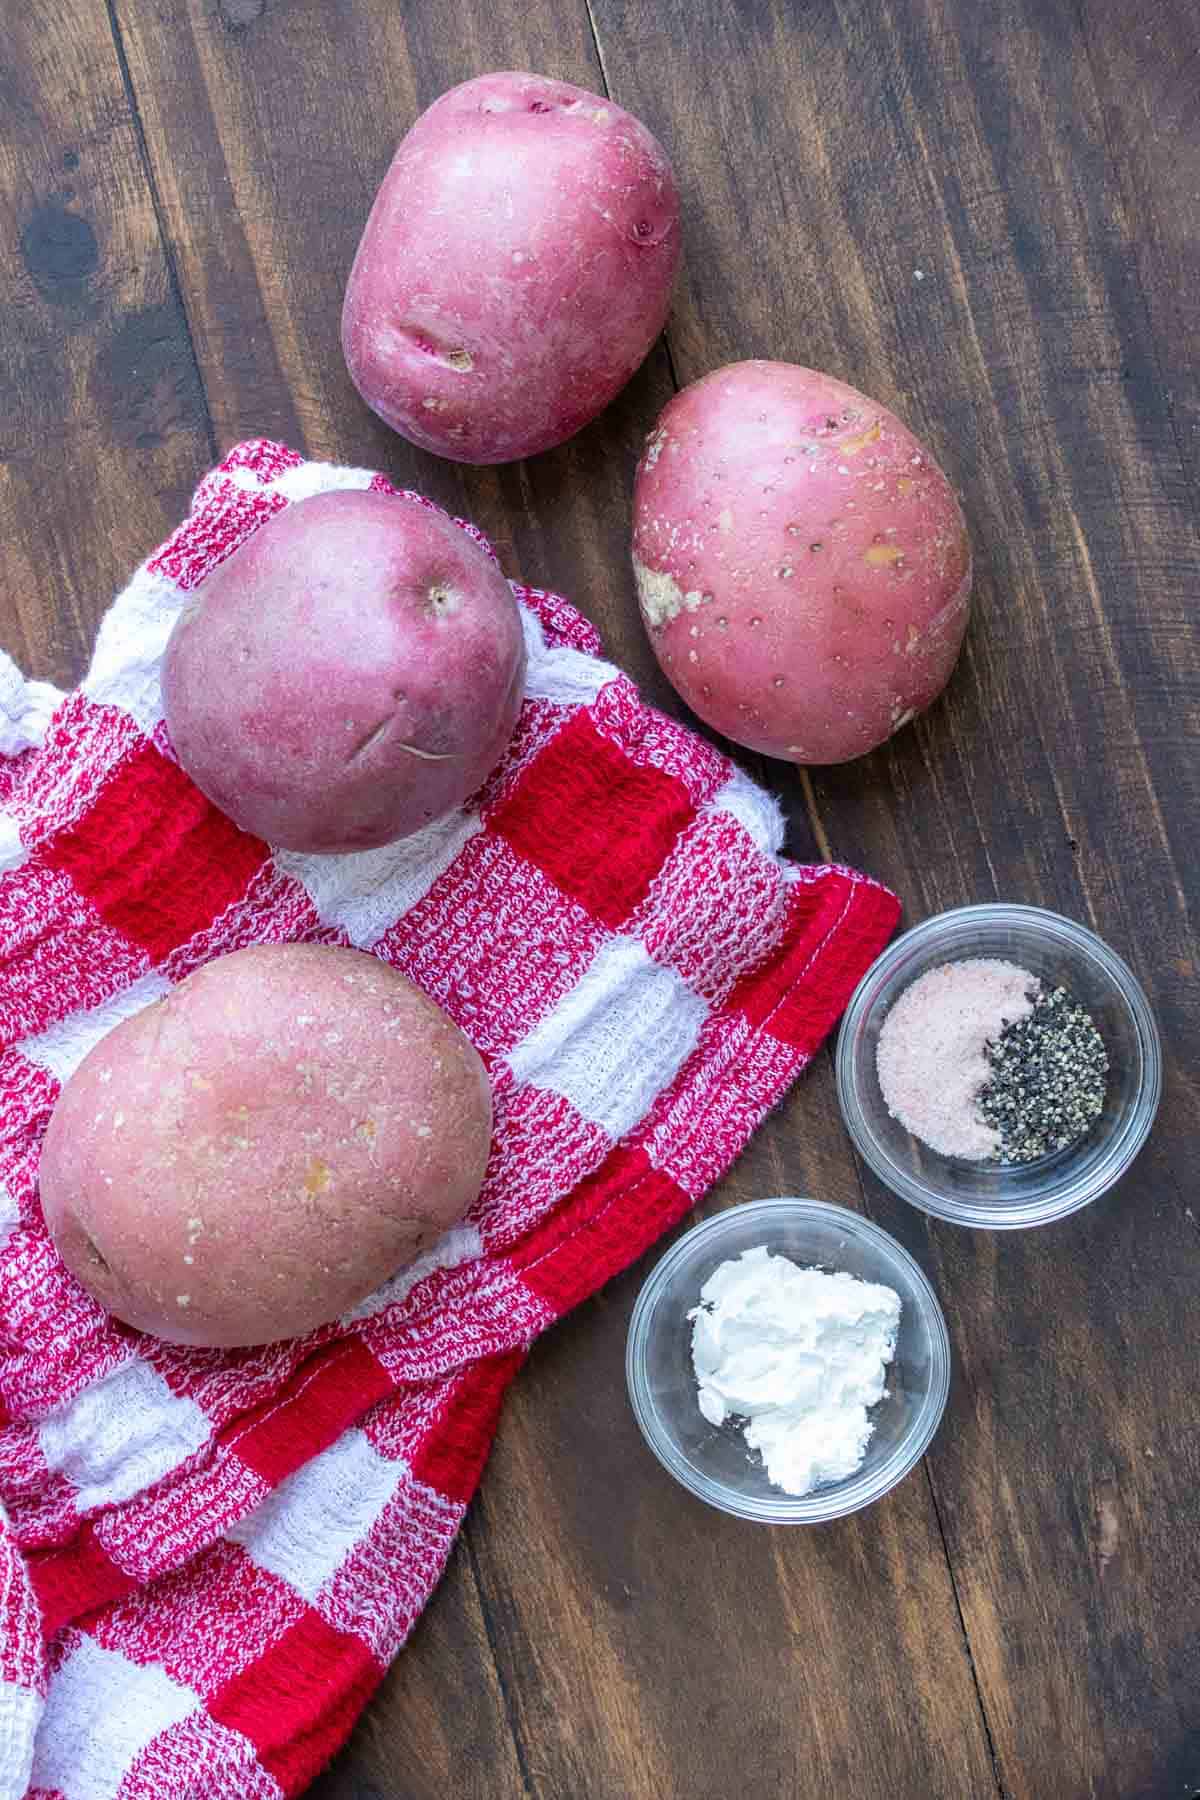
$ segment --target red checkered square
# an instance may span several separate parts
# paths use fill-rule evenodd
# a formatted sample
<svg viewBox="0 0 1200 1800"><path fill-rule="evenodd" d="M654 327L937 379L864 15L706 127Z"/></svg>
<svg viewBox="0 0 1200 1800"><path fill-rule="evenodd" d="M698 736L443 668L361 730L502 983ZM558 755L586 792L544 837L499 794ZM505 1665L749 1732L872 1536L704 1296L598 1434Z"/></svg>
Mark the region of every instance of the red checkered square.
<svg viewBox="0 0 1200 1800"><path fill-rule="evenodd" d="M680 832L689 824L695 809L682 783L652 767L638 767L598 730L586 711L580 710L539 754L512 795L490 816L492 828L604 925L617 929L642 900Z"/></svg>
<svg viewBox="0 0 1200 1800"><path fill-rule="evenodd" d="M255 1747L261 1764L290 1793L299 1792L334 1754L384 1671L360 1638L336 1630L309 1607L300 1619L277 1639L271 1648L209 1698L211 1717L248 1738Z"/></svg>
<svg viewBox="0 0 1200 1800"><path fill-rule="evenodd" d="M728 1007L742 1011L753 1024L764 1026L779 1040L811 1054L831 1029L860 975L887 940L899 916L899 906L888 892L857 878L847 881L832 870L826 877L790 884L786 937L764 963L746 974L730 993Z"/></svg>
<svg viewBox="0 0 1200 1800"><path fill-rule="evenodd" d="M670 1177L653 1167L643 1149L617 1145L600 1168L576 1187L569 1206L558 1210L526 1236L510 1254L525 1283L558 1315L580 1302L641 1253L693 1203Z"/></svg>
<svg viewBox="0 0 1200 1800"><path fill-rule="evenodd" d="M514 1350L488 1357L456 1377L441 1390L441 1402L425 1438L411 1458L412 1475L438 1493L466 1505L474 1492L493 1438L505 1392L524 1359L524 1351Z"/></svg>
<svg viewBox="0 0 1200 1800"><path fill-rule="evenodd" d="M107 924L160 960L193 934L208 927L223 910L241 897L269 854L263 842L240 831L199 792L178 767L147 743L139 753L127 759L98 795L85 820L56 836L44 853L47 863L71 878L80 893L88 897Z"/></svg>
<svg viewBox="0 0 1200 1800"><path fill-rule="evenodd" d="M493 814L519 789L528 770L571 716L570 709L553 701L527 698L521 710L515 730L504 759L491 773L472 801L490 825Z"/></svg>
<svg viewBox="0 0 1200 1800"><path fill-rule="evenodd" d="M41 1612L44 1632L48 1639L58 1635L64 1626L83 1612L120 1599L133 1591L137 1584L135 1578L117 1567L97 1539L93 1522L84 1522L69 1543L51 1550L29 1553L26 1560Z"/></svg>
<svg viewBox="0 0 1200 1800"><path fill-rule="evenodd" d="M368 1408L390 1391L392 1384L381 1365L359 1337L350 1337L319 1349L293 1377L284 1394L221 1435L240 1460L273 1487L336 1438Z"/></svg>

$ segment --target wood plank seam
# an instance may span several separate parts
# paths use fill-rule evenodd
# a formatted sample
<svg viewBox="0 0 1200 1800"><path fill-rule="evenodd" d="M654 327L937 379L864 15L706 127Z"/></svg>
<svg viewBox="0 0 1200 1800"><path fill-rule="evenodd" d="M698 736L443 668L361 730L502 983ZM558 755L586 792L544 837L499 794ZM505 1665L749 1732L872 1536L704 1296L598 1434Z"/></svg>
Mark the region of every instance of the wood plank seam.
<svg viewBox="0 0 1200 1800"><path fill-rule="evenodd" d="M1080 41L1092 82L1107 158L1115 184L1131 216L1137 212L1125 178L1123 159L1118 155L1111 131L1103 86L1097 66L1092 40L1088 32L1084 0L1073 0ZM1179 460L1181 470L1190 489L1200 500L1200 471L1195 464L1181 432L1171 389L1157 354L1155 333L1151 327L1146 336ZM1151 310L1140 267L1134 260L1134 281L1138 303L1147 326L1152 327ZM1158 230L1156 209L1151 198L1147 208Z"/></svg>
<svg viewBox="0 0 1200 1800"><path fill-rule="evenodd" d="M952 1558L945 1530L935 1482L929 1456L924 1456L921 1464L928 1486L933 1511L945 1557L971 1675L991 1762L997 1793L1001 1800L1010 1800L1009 1793L1002 1778L997 1751L973 1653Z"/></svg>
<svg viewBox="0 0 1200 1800"><path fill-rule="evenodd" d="M525 1745L517 1714L517 1708L507 1680L489 1600L484 1587L474 1535L474 1508L464 1522L461 1533L478 1599L488 1645L525 1792L531 1800L536 1800L536 1790L533 1784Z"/></svg>
<svg viewBox="0 0 1200 1800"><path fill-rule="evenodd" d="M929 1453L921 1458L920 1467L926 1478L930 1500L948 1574L968 1665L991 1763L998 1800L1011 1800L1001 1774L998 1755L981 1683L939 1502ZM864 1214L885 1229L881 1221L875 1220L864 1175L864 1167L858 1151L851 1144L850 1149ZM823 1046L822 1055L829 1060L832 1075L835 1058L835 1038Z"/></svg>
<svg viewBox="0 0 1200 1800"><path fill-rule="evenodd" d="M137 144L139 158L153 210L167 273L169 292L183 322L195 379L202 404L210 459L214 464L219 458L220 453L206 385L197 350L193 330L180 279L174 246L169 232L151 159L140 106L132 79L116 8L116 0L104 0L115 54Z"/></svg>
<svg viewBox="0 0 1200 1800"><path fill-rule="evenodd" d="M923 1457L922 1464L943 1556L953 1595L957 1618L991 1764L994 1783L999 1800L1008 1800L1008 1794L1001 1777L996 1748L965 1617L928 1457ZM802 768L800 775L806 810L820 854L826 862L833 861L829 837L822 818L810 772ZM606 98L621 104L612 91L592 0L584 0ZM681 383L672 347L669 320L662 336L672 385L676 393L680 392ZM872 1217L860 1160L856 1152L851 1149L864 1212ZM827 1042L822 1051L832 1070L834 1061L833 1044ZM753 760L758 778L769 781L759 758ZM1070 822L1064 814L1064 827L1070 831ZM486 1622L487 1613L481 1593L481 1602ZM982 821L976 817L976 823L982 834Z"/></svg>

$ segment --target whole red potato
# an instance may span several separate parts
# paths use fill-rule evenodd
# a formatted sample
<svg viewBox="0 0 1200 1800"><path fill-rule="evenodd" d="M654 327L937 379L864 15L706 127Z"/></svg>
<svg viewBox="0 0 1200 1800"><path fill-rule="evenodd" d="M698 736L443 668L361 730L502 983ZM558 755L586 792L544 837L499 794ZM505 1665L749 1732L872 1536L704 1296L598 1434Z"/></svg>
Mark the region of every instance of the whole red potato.
<svg viewBox="0 0 1200 1800"><path fill-rule="evenodd" d="M641 611L662 669L689 705L716 730L750 749L797 763L835 764L869 752L931 703L944 687L957 658L968 619L972 562L965 520L955 493L930 453L889 409L829 375L794 365L757 359L723 367L680 392L663 411L639 464L635 488L633 558Z"/></svg>
<svg viewBox="0 0 1200 1800"><path fill-rule="evenodd" d="M218 958L188 976L169 995L115 1027L88 1054L66 1083L52 1114L40 1158L40 1196L47 1225L70 1271L116 1317L176 1343L209 1346L250 1345L307 1332L349 1311L458 1221L480 1190L489 1151L492 1111L488 1073L473 1046L446 1013L389 965L359 951L311 944L267 944Z"/></svg>
<svg viewBox="0 0 1200 1800"><path fill-rule="evenodd" d="M341 339L350 375L366 403L394 429L424 449L462 462L497 463L536 454L574 435L609 403L641 364L666 321L680 247L678 195L669 159L651 133L624 109L579 87L530 73L500 71L466 82L435 100L404 138L380 187L358 249L345 296Z"/></svg>
<svg viewBox="0 0 1200 1800"><path fill-rule="evenodd" d="M299 501L262 527L207 578L175 626L162 668L165 717L180 763L201 789L241 827L279 847L314 852L361 850L407 836L458 805L484 780L508 744L522 701L526 654L518 609L507 582L491 559L449 518L402 496L342 490Z"/></svg>

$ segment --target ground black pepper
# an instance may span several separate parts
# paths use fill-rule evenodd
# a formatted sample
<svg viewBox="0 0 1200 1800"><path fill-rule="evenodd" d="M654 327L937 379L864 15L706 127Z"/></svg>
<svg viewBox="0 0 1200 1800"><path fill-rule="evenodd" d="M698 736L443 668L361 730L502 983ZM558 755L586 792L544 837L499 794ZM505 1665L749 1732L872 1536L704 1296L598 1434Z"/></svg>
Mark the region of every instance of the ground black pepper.
<svg viewBox="0 0 1200 1800"><path fill-rule="evenodd" d="M1102 1112L1107 1084L1108 1059L1102 1038L1090 1015L1064 987L1038 990L1030 1013L1008 1024L986 1047L986 1057L992 1074L978 1096L978 1108L986 1122L1000 1134L999 1161L1011 1164L1029 1162L1073 1143L1086 1132Z"/></svg>

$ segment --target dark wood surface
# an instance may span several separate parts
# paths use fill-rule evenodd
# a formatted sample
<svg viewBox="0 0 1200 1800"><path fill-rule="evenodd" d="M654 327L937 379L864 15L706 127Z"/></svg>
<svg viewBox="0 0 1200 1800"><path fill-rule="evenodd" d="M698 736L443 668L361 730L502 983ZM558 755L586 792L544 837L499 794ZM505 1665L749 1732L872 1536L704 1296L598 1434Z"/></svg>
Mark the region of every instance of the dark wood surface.
<svg viewBox="0 0 1200 1800"><path fill-rule="evenodd" d="M176 517L213 453L244 434L279 433L310 453L377 465L479 520L514 573L562 588L598 621L614 654L673 712L637 621L627 561L629 492L637 446L672 388L735 356L776 355L826 368L898 407L961 486L977 547L977 602L967 649L946 699L884 752L838 771L763 770L788 803L793 853L856 860L899 888L911 922L940 907L996 896L1047 903L1090 924L1128 956L1164 1028L1167 1090L1152 1143L1118 1191L1062 1226L1012 1237L963 1232L913 1213L857 1168L838 1118L828 1057L813 1068L706 1208L770 1192L805 1191L866 1209L915 1251L942 1294L958 1363L949 1413L924 1467L869 1513L820 1530L777 1532L726 1520L688 1500L643 1450L624 1398L621 1353L639 1267L543 1340L513 1392L483 1486L442 1586L350 1744L312 1793L324 1800L730 1800L734 1795L871 1800L1163 1800L1200 1791L1200 1410L1194 1397L1200 1222L1193 1170L1197 1110L1196 825L1200 783L1200 11L1187 0L457 0L45 0L6 8L0 69L0 643L38 676L76 679L110 594ZM407 123L446 85L492 67L531 67L605 91L644 117L672 152L685 197L686 259L668 337L611 411L572 444L523 466L467 471L423 456L376 424L351 390L337 346L340 293L374 187Z"/></svg>

